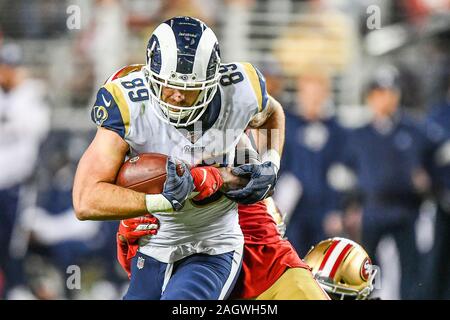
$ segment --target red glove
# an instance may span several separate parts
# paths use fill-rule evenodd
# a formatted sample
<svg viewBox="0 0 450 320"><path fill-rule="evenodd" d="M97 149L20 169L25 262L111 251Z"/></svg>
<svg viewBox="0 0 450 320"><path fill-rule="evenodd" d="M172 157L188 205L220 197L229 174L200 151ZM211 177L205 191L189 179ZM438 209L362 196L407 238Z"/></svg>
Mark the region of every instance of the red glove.
<svg viewBox="0 0 450 320"><path fill-rule="evenodd" d="M195 187L195 191L200 192L197 196L192 199L196 200L202 200L212 195L220 189L223 184L223 180L218 169L218 168L210 166L203 166L201 167L195 167L191 169L191 174L193 178Z"/></svg>
<svg viewBox="0 0 450 320"><path fill-rule="evenodd" d="M131 278L131 260L128 260L129 245L125 242L123 242L117 237L117 254L118 261L120 265L124 270L126 272L129 279ZM117 232L117 236L120 235ZM136 245L132 245L136 247L138 246Z"/></svg>
<svg viewBox="0 0 450 320"><path fill-rule="evenodd" d="M139 246L138 243L139 238L150 235L155 235L159 226L158 219L148 213L147 215L139 217L123 220L120 221L119 229L117 235L117 252L118 260L123 269L127 272L129 278L130 278L131 260L136 254Z"/></svg>
<svg viewBox="0 0 450 320"><path fill-rule="evenodd" d="M159 226L159 222L157 218L150 214L139 217L121 220L119 227L118 234L122 242L126 242L129 244L136 244L139 239L144 236L151 235L155 235Z"/></svg>

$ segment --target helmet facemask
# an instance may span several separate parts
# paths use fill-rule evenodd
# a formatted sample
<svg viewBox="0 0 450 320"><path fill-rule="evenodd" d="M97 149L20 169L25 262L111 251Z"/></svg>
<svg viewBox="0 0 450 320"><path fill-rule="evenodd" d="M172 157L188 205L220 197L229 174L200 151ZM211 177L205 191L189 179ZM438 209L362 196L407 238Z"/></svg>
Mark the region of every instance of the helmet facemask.
<svg viewBox="0 0 450 320"><path fill-rule="evenodd" d="M212 100L217 90L220 73L214 79L200 82L188 81L183 82L171 81L168 79L163 79L149 69L147 65L144 67L149 87L150 96L154 104L159 106L161 112L156 112L156 115L163 121L178 127L185 127L190 125L199 120L206 110L209 104ZM170 88L182 91L194 91L199 90L200 92L192 106L177 106L162 100L163 88ZM174 73L174 78L177 77Z"/></svg>
<svg viewBox="0 0 450 320"><path fill-rule="evenodd" d="M324 290L328 293L334 298L338 300L366 300L370 295L374 289L373 282L375 278L376 274L378 270L376 268L372 268L369 277L367 281L367 286L359 290L349 287L349 285L338 283L336 283L331 279L327 277L322 277L319 272L315 274L315 278Z"/></svg>
<svg viewBox="0 0 450 320"><path fill-rule="evenodd" d="M186 127L191 125L200 119L205 112L208 106L216 94L220 78L219 67L220 69L220 58L218 49L213 52L208 65L208 72L209 77L202 79L196 73L186 74L173 71L165 75L163 75L152 70L152 65L156 41L153 44L148 50L147 55L147 63L144 69L145 76L153 106L159 109L154 111L159 119L176 127ZM195 91L199 90L200 92L197 98L191 106L177 106L163 100L163 88L176 89L182 91Z"/></svg>

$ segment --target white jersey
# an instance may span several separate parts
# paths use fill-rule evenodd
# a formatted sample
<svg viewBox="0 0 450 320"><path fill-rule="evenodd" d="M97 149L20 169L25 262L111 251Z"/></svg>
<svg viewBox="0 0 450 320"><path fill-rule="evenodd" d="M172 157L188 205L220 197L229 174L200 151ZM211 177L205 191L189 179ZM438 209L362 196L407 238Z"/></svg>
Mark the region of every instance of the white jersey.
<svg viewBox="0 0 450 320"><path fill-rule="evenodd" d="M0 169L0 189L6 189L24 182L34 171L38 158L40 145L46 137L50 128L50 111L45 99L45 86L38 80L30 79L26 79L9 92L3 92L0 87Z"/></svg>
<svg viewBox="0 0 450 320"><path fill-rule="evenodd" d="M130 145L130 156L152 152L171 155L192 165L202 164L233 164L235 148L240 138L253 116L265 109L267 101L264 77L249 63L234 63L221 66L222 76L218 90L201 121L188 129L179 129L162 121L156 116L155 112L162 112L157 105L153 105L150 99L141 65L128 66L120 70L108 80L106 84L99 90L96 103L92 111L92 119L97 125L115 131ZM141 239L139 251L164 263L171 263L195 253L219 254L239 249L243 244L243 237L238 221L237 205L219 193L208 201L199 203L188 199L180 212L156 212L152 214L160 220L160 228L157 235Z"/></svg>

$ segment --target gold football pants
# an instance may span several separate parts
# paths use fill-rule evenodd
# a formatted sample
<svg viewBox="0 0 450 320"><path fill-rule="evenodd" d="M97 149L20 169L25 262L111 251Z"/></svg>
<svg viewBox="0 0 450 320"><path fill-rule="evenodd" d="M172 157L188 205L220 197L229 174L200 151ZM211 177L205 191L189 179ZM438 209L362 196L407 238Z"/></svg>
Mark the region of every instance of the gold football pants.
<svg viewBox="0 0 450 320"><path fill-rule="evenodd" d="M288 268L278 280L269 288L255 299L258 300L331 300L327 294L313 277L312 273L308 270L304 268Z"/></svg>

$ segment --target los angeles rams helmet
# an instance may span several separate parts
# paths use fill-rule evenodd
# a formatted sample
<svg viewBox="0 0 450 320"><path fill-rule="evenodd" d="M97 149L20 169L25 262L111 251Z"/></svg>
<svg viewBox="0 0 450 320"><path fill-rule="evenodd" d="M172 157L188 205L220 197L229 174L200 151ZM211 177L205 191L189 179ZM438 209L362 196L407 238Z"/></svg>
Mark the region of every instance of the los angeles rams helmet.
<svg viewBox="0 0 450 320"><path fill-rule="evenodd" d="M348 239L336 237L322 241L318 244L310 249L304 260L311 268L315 278L332 299L338 299L342 300L346 299L365 300L372 292L374 288L373 284L377 270L372 264L371 259L363 248L358 244Z"/></svg>
<svg viewBox="0 0 450 320"><path fill-rule="evenodd" d="M201 21L192 17L182 16L172 18L162 23L155 29L148 42L146 62L144 69L149 87L150 96L155 106L160 109L156 114L161 120L177 127L186 127L196 122L203 114L216 93L220 77L219 69L220 65L220 52L217 38L212 30ZM162 100L162 87L167 87L182 90L200 90L200 94L192 106L175 106Z"/></svg>

